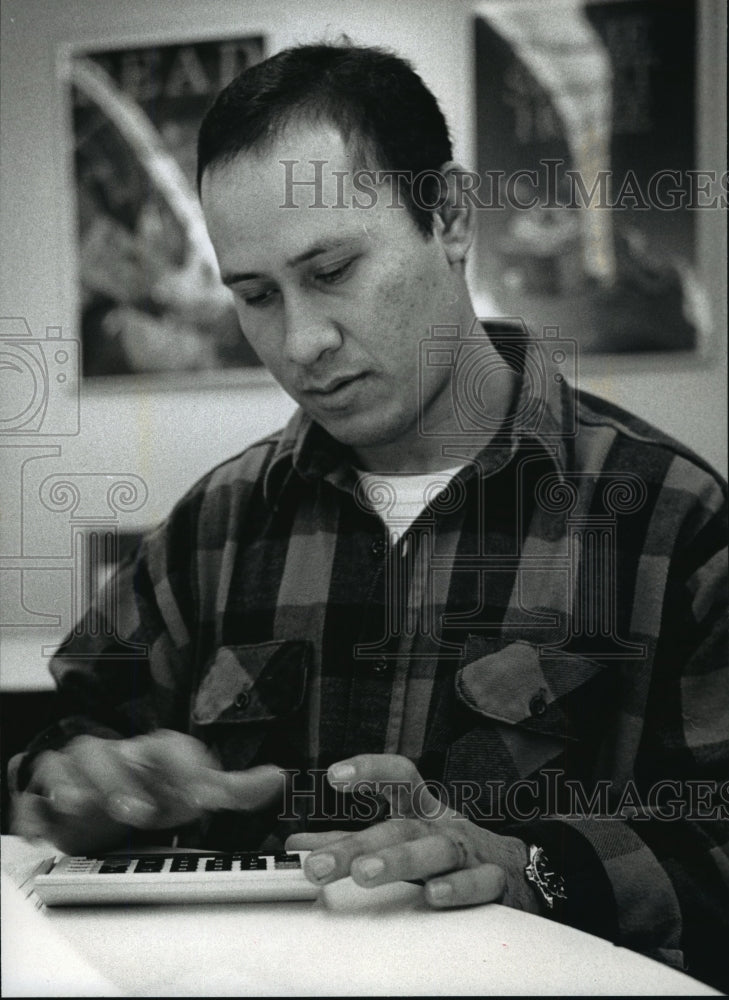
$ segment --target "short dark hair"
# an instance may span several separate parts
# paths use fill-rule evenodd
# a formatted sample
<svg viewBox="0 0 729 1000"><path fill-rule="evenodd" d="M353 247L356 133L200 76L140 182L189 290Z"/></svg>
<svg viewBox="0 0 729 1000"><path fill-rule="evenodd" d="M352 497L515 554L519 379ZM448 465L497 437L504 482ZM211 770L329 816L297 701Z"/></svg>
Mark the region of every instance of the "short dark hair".
<svg viewBox="0 0 729 1000"><path fill-rule="evenodd" d="M419 184L419 199L412 198L412 179L423 171L434 172L453 157L447 124L436 99L407 61L379 47L363 47L346 44L316 44L291 47L243 71L220 93L202 121L198 139L197 189L207 168L217 163L227 163L246 150L263 147L275 139L292 120L322 121L337 127L346 143L354 143L353 151L363 167L407 172L400 185L403 202L423 235L432 235L433 209L437 205L438 178L425 176Z"/></svg>

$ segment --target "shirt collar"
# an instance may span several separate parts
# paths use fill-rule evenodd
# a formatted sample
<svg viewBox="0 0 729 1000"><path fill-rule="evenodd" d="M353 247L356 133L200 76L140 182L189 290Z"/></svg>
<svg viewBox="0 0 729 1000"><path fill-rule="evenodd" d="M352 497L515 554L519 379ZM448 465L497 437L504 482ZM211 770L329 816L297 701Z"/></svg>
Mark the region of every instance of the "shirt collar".
<svg viewBox="0 0 729 1000"><path fill-rule="evenodd" d="M552 461L561 479L570 465L576 426L576 391L569 382L576 379L576 343L545 334L541 339L530 335L520 320L482 321L486 332L506 363L519 373L518 388L510 413L495 436L477 457L484 472L504 464L519 451L538 448ZM301 409L297 409L282 432L264 479L264 496L271 503L294 473L307 480L317 480L329 476L342 485L354 482L350 450L336 440Z"/></svg>
<svg viewBox="0 0 729 1000"><path fill-rule="evenodd" d="M271 462L265 474L263 486L264 498L273 503L277 495L290 480L294 473L307 480L318 480L337 469L349 467L349 449L336 440L299 407L294 413L285 427L274 450Z"/></svg>
<svg viewBox="0 0 729 1000"><path fill-rule="evenodd" d="M537 445L552 461L561 479L574 461L573 447L577 429L577 346L575 341L559 338L557 329L544 328L542 337L536 337L527 330L522 320L500 320L496 322L484 322L484 326L498 352L519 374L518 390L510 413L488 449L497 444L510 444L513 452Z"/></svg>

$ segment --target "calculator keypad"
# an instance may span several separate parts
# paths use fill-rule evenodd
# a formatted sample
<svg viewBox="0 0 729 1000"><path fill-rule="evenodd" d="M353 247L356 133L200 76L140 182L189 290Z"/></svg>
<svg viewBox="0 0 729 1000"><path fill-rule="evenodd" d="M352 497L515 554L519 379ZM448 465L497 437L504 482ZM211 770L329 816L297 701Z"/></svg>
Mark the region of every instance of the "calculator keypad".
<svg viewBox="0 0 729 1000"><path fill-rule="evenodd" d="M140 874L191 872L203 871L213 873L217 872L280 871L301 869L301 859L298 853L281 852L270 855L259 854L254 852L236 852L223 854L207 855L196 853L188 853L108 856L100 860L95 870L99 874L119 874L142 873ZM85 865L77 870L89 871Z"/></svg>

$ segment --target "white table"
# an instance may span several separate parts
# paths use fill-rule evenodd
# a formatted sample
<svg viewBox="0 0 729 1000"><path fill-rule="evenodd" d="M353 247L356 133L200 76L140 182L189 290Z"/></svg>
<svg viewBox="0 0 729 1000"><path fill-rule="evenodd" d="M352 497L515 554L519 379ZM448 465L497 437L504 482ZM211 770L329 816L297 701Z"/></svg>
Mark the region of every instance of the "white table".
<svg viewBox="0 0 729 1000"><path fill-rule="evenodd" d="M421 888L406 883L365 891L346 879L327 888L316 902L114 907L42 908L16 888L19 872L29 872L35 861L55 853L45 845L32 845L13 837L2 837L3 997L36 996L142 996L389 995L588 994L717 995L713 990L679 972L591 936L529 914L495 905L436 912L425 907Z"/></svg>

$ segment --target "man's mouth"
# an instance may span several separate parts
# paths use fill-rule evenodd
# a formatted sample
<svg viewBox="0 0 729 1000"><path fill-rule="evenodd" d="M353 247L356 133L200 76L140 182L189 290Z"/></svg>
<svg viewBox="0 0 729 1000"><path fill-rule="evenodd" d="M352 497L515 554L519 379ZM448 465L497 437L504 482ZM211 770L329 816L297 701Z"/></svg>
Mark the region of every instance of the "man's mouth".
<svg viewBox="0 0 729 1000"><path fill-rule="evenodd" d="M319 384L311 385L304 390L305 394L316 399L318 404L335 407L346 405L351 397L366 377L366 372L352 375L340 376Z"/></svg>

